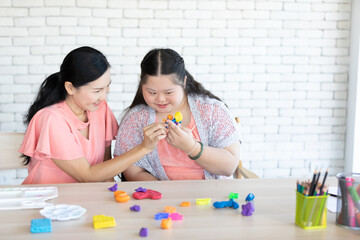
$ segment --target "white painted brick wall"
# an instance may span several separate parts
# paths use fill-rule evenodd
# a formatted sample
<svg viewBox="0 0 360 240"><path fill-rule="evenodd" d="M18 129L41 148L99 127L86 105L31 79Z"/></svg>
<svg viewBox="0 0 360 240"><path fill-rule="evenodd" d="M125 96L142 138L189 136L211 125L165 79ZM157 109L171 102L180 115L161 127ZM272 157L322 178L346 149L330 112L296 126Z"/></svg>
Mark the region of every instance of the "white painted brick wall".
<svg viewBox="0 0 360 240"><path fill-rule="evenodd" d="M122 1L114 0L9 0L0 2L0 131L24 131L22 116L33 100L40 84L46 76L58 70L62 60L70 50L83 45L90 45L102 51L112 64L112 79L111 92L108 97L109 104L117 117L131 102L137 86L140 60L153 47L171 47L183 55L189 71L209 89L223 98L235 116L239 116L241 120L242 146L242 160L244 165L263 177L309 176L316 167L329 168L332 175L344 169L344 159L349 57L349 45L351 0L296 1L292 0L266 1L254 1L219 0L215 1L195 0L178 1L170 0L126 0ZM27 175L26 170L10 171L0 171L0 184L20 183Z"/></svg>

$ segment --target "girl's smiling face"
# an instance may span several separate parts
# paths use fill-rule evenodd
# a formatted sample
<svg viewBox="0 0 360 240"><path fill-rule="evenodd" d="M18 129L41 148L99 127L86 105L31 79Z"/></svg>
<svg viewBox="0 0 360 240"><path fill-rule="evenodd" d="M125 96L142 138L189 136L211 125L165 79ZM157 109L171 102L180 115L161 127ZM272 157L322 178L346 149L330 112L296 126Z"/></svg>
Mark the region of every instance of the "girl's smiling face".
<svg viewBox="0 0 360 240"><path fill-rule="evenodd" d="M174 83L174 78L177 75L172 74L170 75L148 76L146 78L146 83L142 85L142 92L145 102L158 113L172 113L176 112L183 102L185 95L183 87L179 85Z"/></svg>

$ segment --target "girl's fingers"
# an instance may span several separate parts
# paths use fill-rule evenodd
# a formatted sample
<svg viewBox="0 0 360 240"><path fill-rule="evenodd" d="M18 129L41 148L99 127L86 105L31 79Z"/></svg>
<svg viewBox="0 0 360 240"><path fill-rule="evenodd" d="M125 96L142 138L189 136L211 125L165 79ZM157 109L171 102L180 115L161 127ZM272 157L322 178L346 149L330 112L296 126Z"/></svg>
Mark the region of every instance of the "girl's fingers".
<svg viewBox="0 0 360 240"><path fill-rule="evenodd" d="M166 135L160 135L158 136L157 137L158 142L159 141L166 138Z"/></svg>
<svg viewBox="0 0 360 240"><path fill-rule="evenodd" d="M169 120L167 120L169 132L171 134L181 135L181 131L180 126L177 125L173 122Z"/></svg>
<svg viewBox="0 0 360 240"><path fill-rule="evenodd" d="M191 129L181 126L180 125L181 130L182 130L187 133L190 134L191 134L192 130L191 132Z"/></svg>
<svg viewBox="0 0 360 240"><path fill-rule="evenodd" d="M154 132L159 131L160 131L166 134L166 131L165 124L159 123L154 123L149 125L145 127L144 126L143 132L145 133L143 134L148 136L153 134Z"/></svg>

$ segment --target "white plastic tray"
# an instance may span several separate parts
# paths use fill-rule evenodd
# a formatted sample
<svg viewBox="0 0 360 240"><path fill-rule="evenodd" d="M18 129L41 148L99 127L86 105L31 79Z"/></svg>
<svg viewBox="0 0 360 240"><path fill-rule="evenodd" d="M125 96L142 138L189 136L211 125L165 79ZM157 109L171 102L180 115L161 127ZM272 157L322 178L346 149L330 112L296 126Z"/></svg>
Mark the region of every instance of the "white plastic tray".
<svg viewBox="0 0 360 240"><path fill-rule="evenodd" d="M54 198L58 196L58 192L57 187L21 187L19 188L0 188L0 210L18 209L22 209L41 208L48 206L52 206L54 204L46 203L46 200Z"/></svg>
<svg viewBox="0 0 360 240"><path fill-rule="evenodd" d="M52 220L65 221L80 218L86 211L86 209L81 207L81 206L76 205L58 204L59 205L45 207L41 211L40 209L40 214L46 218L48 218Z"/></svg>

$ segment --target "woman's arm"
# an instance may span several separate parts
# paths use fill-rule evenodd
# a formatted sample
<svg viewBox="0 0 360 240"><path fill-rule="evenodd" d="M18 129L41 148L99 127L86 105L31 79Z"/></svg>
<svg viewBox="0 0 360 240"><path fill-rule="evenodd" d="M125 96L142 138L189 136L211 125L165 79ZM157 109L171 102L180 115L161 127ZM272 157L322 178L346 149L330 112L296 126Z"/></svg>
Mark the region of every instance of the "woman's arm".
<svg viewBox="0 0 360 240"><path fill-rule="evenodd" d="M126 169L123 173L127 181L158 181L158 179L156 178L144 169L136 166L130 166L130 167Z"/></svg>
<svg viewBox="0 0 360 240"><path fill-rule="evenodd" d="M237 167L240 159L240 142L236 142L228 147L222 148L218 148L207 146L203 146L203 151L200 157L195 161L202 167L207 171L213 174L229 176L233 174ZM169 132L167 138L168 143L178 148L187 153L191 152L188 156L194 157L198 155L201 151L201 147L200 143L196 142L194 147L194 140L190 130L186 128L180 127L176 125L171 121L167 121L169 125Z"/></svg>
<svg viewBox="0 0 360 240"><path fill-rule="evenodd" d="M143 130L144 139L143 142L134 148L123 154L107 161L91 166L86 158L82 158L71 160L65 160L53 159L54 163L65 172L79 182L90 182L105 181L123 171L150 152L155 148L159 140L166 138L166 130L163 123L153 123L153 124L146 126Z"/></svg>

